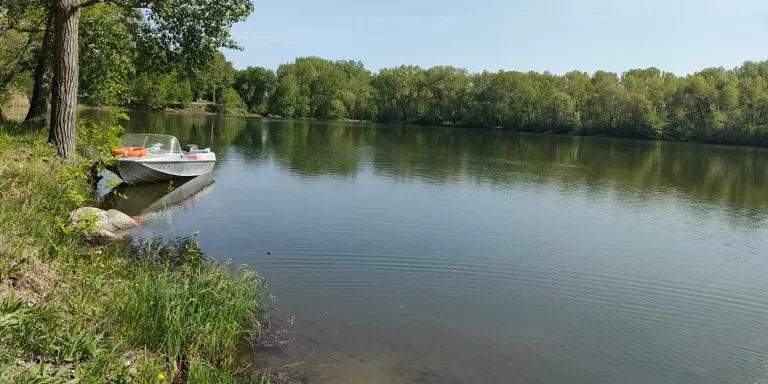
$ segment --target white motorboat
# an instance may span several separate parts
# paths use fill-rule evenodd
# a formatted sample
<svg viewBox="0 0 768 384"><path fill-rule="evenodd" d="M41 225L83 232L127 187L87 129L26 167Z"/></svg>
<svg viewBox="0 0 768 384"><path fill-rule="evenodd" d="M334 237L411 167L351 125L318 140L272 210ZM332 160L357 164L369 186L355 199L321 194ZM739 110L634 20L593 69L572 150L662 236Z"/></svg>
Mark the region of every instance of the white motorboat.
<svg viewBox="0 0 768 384"><path fill-rule="evenodd" d="M122 146L112 151L113 155L118 157L116 165L110 169L117 174L122 180L135 184L140 184L171 180L178 178L189 178L206 174L211 172L216 161L215 153L211 152L209 148L200 150L195 144L186 145L183 151L177 138L169 135L153 134L128 134L123 137Z"/></svg>

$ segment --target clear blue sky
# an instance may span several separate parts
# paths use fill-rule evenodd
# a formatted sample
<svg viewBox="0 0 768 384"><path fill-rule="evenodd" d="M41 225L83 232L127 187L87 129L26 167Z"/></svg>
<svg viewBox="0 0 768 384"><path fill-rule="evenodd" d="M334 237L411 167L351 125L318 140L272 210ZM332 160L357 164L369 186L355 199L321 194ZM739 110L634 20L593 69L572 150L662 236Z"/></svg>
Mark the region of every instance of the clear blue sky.
<svg viewBox="0 0 768 384"><path fill-rule="evenodd" d="M768 0L481 0L469 1L447 0L255 0L255 10L247 21L234 25L233 35L245 51L224 51L238 70L250 66L262 66L273 69L300 56L318 56L333 60L344 59L361 60L370 71L402 64L412 64L421 66L450 65L476 71L489 70L550 71L559 74L575 69L591 72L600 69L619 72L629 69L653 66L682 75L713 66L735 67L745 60L768 60Z"/></svg>

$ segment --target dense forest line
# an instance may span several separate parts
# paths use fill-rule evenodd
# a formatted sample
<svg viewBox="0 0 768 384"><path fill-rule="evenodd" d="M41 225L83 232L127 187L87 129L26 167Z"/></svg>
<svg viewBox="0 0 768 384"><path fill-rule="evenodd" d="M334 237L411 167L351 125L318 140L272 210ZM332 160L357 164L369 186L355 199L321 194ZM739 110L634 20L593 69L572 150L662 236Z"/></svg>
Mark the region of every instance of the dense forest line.
<svg viewBox="0 0 768 384"><path fill-rule="evenodd" d="M315 57L301 57L274 70L256 66L237 71L220 51L203 65L181 65L156 51L143 39L139 24L114 5L102 4L85 9L80 24L80 47L79 102L90 105L118 105L144 109L182 107L193 101L209 101L219 104L222 112L241 110L263 115L298 118L344 119L492 128L537 132L683 140L756 145L768 145L768 62L747 62L735 69L711 68L683 77L654 68L629 70L621 74L601 71L590 74L574 70L562 76L548 73L506 71L474 73L449 66L426 67L402 66L371 72L360 61L333 61ZM0 36L0 100L14 90L30 93L34 50L22 49L40 37L10 32ZM25 61L16 51L26 52L30 59Z"/></svg>
<svg viewBox="0 0 768 384"><path fill-rule="evenodd" d="M361 62L326 60L314 57L305 57L280 66L275 73L268 69L253 66L235 73L231 84L251 112L278 116L329 119L350 119L440 125L455 125L565 134L600 135L655 139L669 139L759 145L768 145L768 62L748 62L735 69L709 68L683 78L655 68L629 70L621 75L600 70L592 75L574 70L562 76L547 73L506 71L473 73L446 65L424 69L414 65L382 69L377 74L366 70Z"/></svg>

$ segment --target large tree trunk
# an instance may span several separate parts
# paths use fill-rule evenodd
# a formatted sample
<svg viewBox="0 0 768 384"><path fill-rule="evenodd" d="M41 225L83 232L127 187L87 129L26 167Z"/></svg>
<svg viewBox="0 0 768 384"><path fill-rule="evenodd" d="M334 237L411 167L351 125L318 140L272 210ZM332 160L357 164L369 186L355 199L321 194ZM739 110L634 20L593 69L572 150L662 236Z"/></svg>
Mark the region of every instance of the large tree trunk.
<svg viewBox="0 0 768 384"><path fill-rule="evenodd" d="M52 60L54 52L54 37L55 15L53 8L49 10L48 18L41 48L37 58L37 63L35 71L33 94L30 103L30 107L27 115L25 121L30 127L41 128L46 125L48 106L50 101L50 97L53 73Z"/></svg>
<svg viewBox="0 0 768 384"><path fill-rule="evenodd" d="M78 28L80 16L79 2L75 0L55 0L53 4L56 19L55 28L56 34L54 56L53 94L49 140L55 147L59 156L66 157L75 149L75 126L78 86Z"/></svg>

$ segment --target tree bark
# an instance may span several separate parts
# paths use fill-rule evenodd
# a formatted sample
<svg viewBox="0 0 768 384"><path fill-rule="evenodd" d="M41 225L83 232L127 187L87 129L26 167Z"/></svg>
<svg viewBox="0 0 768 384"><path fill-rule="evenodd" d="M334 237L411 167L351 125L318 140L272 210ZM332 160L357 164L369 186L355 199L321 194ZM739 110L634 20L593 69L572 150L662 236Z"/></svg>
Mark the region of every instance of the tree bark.
<svg viewBox="0 0 768 384"><path fill-rule="evenodd" d="M52 7L49 12L42 44L37 58L37 62L35 72L33 93L29 110L24 122L28 124L30 127L41 128L46 125L48 108L51 90L53 73L52 60L54 52L54 39L55 13Z"/></svg>
<svg viewBox="0 0 768 384"><path fill-rule="evenodd" d="M51 121L49 135L49 142L53 144L59 156L66 157L75 149L75 126L78 86L78 30L80 15L80 10L78 0L55 0L53 4L55 15L55 46L54 55L53 96L51 110Z"/></svg>

